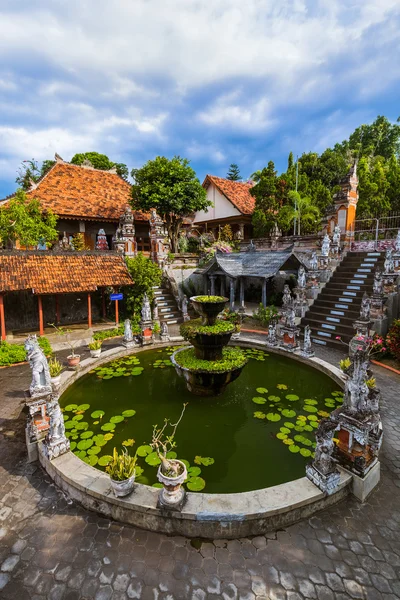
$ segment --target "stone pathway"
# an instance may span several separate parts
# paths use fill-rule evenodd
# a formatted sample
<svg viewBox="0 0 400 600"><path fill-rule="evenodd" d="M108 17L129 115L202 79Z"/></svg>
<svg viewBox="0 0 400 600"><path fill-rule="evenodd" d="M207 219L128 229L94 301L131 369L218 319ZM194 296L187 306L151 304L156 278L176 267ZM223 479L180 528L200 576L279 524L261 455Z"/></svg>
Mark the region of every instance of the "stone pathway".
<svg viewBox="0 0 400 600"><path fill-rule="evenodd" d="M0 370L0 599L5 600L123 600L127 599L160 600L299 600L308 598L322 600L357 598L375 600L400 598L400 435L399 376L375 367L377 379L383 393L382 413L385 435L381 454L382 478L380 486L364 505L349 499L291 527L251 539L204 541L155 534L107 520L83 509L68 499L51 481L37 465L27 465L24 441L23 389L29 386L30 369L26 365ZM337 352L318 348L318 355L337 364L339 356Z"/></svg>

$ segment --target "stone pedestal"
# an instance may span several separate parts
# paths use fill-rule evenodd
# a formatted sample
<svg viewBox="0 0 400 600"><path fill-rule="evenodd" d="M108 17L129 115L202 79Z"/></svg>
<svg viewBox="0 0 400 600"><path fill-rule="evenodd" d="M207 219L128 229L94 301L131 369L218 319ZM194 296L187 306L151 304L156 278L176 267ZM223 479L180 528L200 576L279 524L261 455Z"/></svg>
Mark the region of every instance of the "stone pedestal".
<svg viewBox="0 0 400 600"><path fill-rule="evenodd" d="M140 325L142 331L141 338L141 342L142 346L149 345L153 344L153 326L152 321L142 321L141 320Z"/></svg>
<svg viewBox="0 0 400 600"><path fill-rule="evenodd" d="M373 490L378 484L380 480L380 463L378 460L363 478L353 473L346 469L344 469L352 475L351 493L361 502L365 502L368 497Z"/></svg>
<svg viewBox="0 0 400 600"><path fill-rule="evenodd" d="M335 447L334 456L340 465L363 479L376 463L378 454L382 441L382 431L380 419L378 414L368 414L364 416L359 415L355 416L342 412L338 416L337 437L338 441Z"/></svg>
<svg viewBox="0 0 400 600"><path fill-rule="evenodd" d="M307 298L313 300L315 300L318 296L320 292L320 290L319 286L315 287L308 287L306 293Z"/></svg>
<svg viewBox="0 0 400 600"><path fill-rule="evenodd" d="M340 475L339 471L335 469L335 470L327 474L322 473L312 464L308 464L306 467L306 476L325 494L329 495L335 492L340 482Z"/></svg>
<svg viewBox="0 0 400 600"><path fill-rule="evenodd" d="M136 341L135 339L130 340L126 340L124 339L122 343L122 344L125 348L130 349L138 346L139 345Z"/></svg>
<svg viewBox="0 0 400 600"><path fill-rule="evenodd" d="M372 328L375 333L381 336L386 336L388 332L388 320L387 316L382 317L384 318L377 319L372 321Z"/></svg>
<svg viewBox="0 0 400 600"><path fill-rule="evenodd" d="M299 343L298 339L300 331L298 327L294 326L294 327L281 324L280 323L278 336L279 338L279 346L284 349L291 352L295 351L299 347Z"/></svg>

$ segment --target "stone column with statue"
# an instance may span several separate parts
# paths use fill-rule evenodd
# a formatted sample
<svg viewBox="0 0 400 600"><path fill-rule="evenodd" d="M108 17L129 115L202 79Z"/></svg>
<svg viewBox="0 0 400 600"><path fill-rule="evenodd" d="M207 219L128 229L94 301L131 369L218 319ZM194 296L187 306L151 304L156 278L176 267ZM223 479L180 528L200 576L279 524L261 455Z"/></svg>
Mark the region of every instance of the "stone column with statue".
<svg viewBox="0 0 400 600"><path fill-rule="evenodd" d="M162 268L165 266L170 247L164 223L155 210L151 210L151 217L149 222L150 226L150 253L152 260Z"/></svg>
<svg viewBox="0 0 400 600"><path fill-rule="evenodd" d="M141 313L141 319L140 323L141 331L141 342L143 346L152 344L153 340L153 324L150 302L146 292L143 298Z"/></svg>

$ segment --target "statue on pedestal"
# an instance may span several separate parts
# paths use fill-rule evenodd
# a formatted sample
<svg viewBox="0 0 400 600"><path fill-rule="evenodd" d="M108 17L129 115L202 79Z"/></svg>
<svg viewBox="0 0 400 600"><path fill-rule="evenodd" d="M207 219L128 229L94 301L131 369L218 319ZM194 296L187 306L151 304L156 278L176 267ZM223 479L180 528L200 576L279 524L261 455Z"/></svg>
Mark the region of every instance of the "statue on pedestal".
<svg viewBox="0 0 400 600"><path fill-rule="evenodd" d="M307 324L304 329L304 337L302 354L306 357L311 357L315 356L315 353L312 348L311 336L311 332L310 325Z"/></svg>
<svg viewBox="0 0 400 600"><path fill-rule="evenodd" d="M161 323L161 330L160 335L161 339L163 342L170 341L170 337L167 324L165 321Z"/></svg>
<svg viewBox="0 0 400 600"><path fill-rule="evenodd" d="M181 309L184 322L190 320L190 316L188 314L188 299L186 295L183 295L183 297L181 303Z"/></svg>
<svg viewBox="0 0 400 600"><path fill-rule="evenodd" d="M292 300L292 298L289 285L287 284L285 284L283 290L282 305L283 309L286 309L291 302Z"/></svg>
<svg viewBox="0 0 400 600"><path fill-rule="evenodd" d="M306 475L320 490L329 495L335 492L340 482L340 474L336 467L333 457L335 446L333 439L337 425L336 421L333 418L321 420L316 433L316 445L314 458L312 462L306 466Z"/></svg>
<svg viewBox="0 0 400 600"><path fill-rule="evenodd" d="M49 429L44 442L44 447L47 457L51 460L70 450L70 443L65 434L65 429L63 416L59 404L57 394L50 394L46 403L46 409L50 420L49 425Z"/></svg>
<svg viewBox="0 0 400 600"><path fill-rule="evenodd" d="M277 325L275 319L271 319L268 328L267 345L271 346L275 346L278 344L276 331Z"/></svg>
<svg viewBox="0 0 400 600"><path fill-rule="evenodd" d="M315 250L312 252L310 260L309 259L310 270L315 271L319 270L318 269L318 263L317 254Z"/></svg>
<svg viewBox="0 0 400 600"><path fill-rule="evenodd" d="M126 319L124 322L124 328L123 345L128 348L134 347L136 345L134 336L132 331L132 327L130 319Z"/></svg>
<svg viewBox="0 0 400 600"><path fill-rule="evenodd" d="M324 257L329 257L330 247L331 242L329 237L328 234L325 233L322 243L321 250L321 256Z"/></svg>
<svg viewBox="0 0 400 600"><path fill-rule="evenodd" d="M370 317L370 300L367 293L365 292L364 292L361 303L360 312L360 320L368 321L369 323Z"/></svg>
<svg viewBox="0 0 400 600"><path fill-rule="evenodd" d="M382 296L383 294L383 281L382 272L381 270L378 266L375 271L374 277L373 288L373 296L378 297Z"/></svg>
<svg viewBox="0 0 400 600"><path fill-rule="evenodd" d="M305 288L306 286L306 273L303 265L300 265L298 272L297 287L300 288Z"/></svg>
<svg viewBox="0 0 400 600"><path fill-rule="evenodd" d="M395 272L395 268L392 248L387 248L384 263L384 274L392 274Z"/></svg>
<svg viewBox="0 0 400 600"><path fill-rule="evenodd" d="M143 302L141 312L141 318L143 322L148 322L152 320L152 317L150 304L149 299L147 295L147 293L145 293L143 298Z"/></svg>
<svg viewBox="0 0 400 600"><path fill-rule="evenodd" d="M35 398L41 396L52 393L52 389L50 375L47 359L39 345L36 335L31 335L26 340L24 346L27 353L27 357L32 373L32 381L30 387L30 392L31 398Z"/></svg>

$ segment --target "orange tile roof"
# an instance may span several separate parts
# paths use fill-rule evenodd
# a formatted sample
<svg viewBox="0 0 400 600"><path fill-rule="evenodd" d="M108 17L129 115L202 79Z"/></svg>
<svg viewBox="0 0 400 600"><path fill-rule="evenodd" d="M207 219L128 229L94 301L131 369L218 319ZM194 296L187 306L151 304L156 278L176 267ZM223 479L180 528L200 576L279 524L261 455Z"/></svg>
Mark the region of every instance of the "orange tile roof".
<svg viewBox="0 0 400 600"><path fill-rule="evenodd" d="M0 253L0 292L30 290L35 294L46 294L94 291L99 287L127 285L133 284L124 260L122 256L116 253L74 252L55 253L44 251L5 251Z"/></svg>
<svg viewBox="0 0 400 600"><path fill-rule="evenodd" d="M131 185L115 173L74 165L64 162L57 162L38 183L36 188L28 192L29 197L38 199L44 209L50 209L61 218L69 218L85 220L112 220L117 221L129 203L131 196ZM136 211L133 216L138 220L148 220L149 216Z"/></svg>
<svg viewBox="0 0 400 600"><path fill-rule="evenodd" d="M242 214L250 215L254 212L255 204L255 200L250 193L250 189L255 184L244 182L234 181L210 175L207 175L205 180L202 186L207 187L212 182Z"/></svg>

